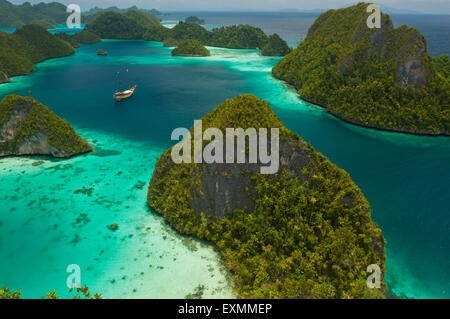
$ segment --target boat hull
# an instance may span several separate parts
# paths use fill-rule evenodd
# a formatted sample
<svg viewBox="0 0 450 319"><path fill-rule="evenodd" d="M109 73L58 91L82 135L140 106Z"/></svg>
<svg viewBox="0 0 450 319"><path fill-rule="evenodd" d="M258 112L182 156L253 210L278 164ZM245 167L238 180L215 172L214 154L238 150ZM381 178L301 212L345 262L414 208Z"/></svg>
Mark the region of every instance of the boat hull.
<svg viewBox="0 0 450 319"><path fill-rule="evenodd" d="M122 101L132 96L133 95L136 88L136 84L135 86L126 91L122 92L115 93L113 96L113 98L117 101Z"/></svg>

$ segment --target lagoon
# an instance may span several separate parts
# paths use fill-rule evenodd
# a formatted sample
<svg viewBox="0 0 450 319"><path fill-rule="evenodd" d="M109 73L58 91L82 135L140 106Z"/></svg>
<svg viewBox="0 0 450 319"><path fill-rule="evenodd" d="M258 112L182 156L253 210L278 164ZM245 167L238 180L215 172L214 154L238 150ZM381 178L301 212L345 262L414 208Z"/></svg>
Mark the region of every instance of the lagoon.
<svg viewBox="0 0 450 319"><path fill-rule="evenodd" d="M383 132L350 125L331 116L323 110L300 100L293 89L272 77L271 68L280 58L262 57L257 51L210 48L211 57L199 58L174 57L161 43L140 41L104 41L97 44L82 46L73 56L51 60L38 64L35 72L28 76L14 78L12 83L0 86L0 99L7 94L30 95L49 107L58 115L68 120L82 136L88 139L97 149L94 153L63 161L44 158L0 158L0 261L0 281L13 289L21 289L25 297L39 297L55 288L64 297L67 264L79 264L82 270L82 279L91 289L111 298L125 298L184 297L189 294L202 292L203 297L229 297L233 295L219 256L209 245L177 235L158 215L146 207L146 191L157 157L175 142L170 140L172 129L188 126L226 99L244 93L251 93L268 101L287 128L297 133L336 164L346 170L361 189L371 205L373 218L381 228L387 241L387 282L394 295L410 298L450 298L450 226L448 182L450 178L450 139L446 137L429 137ZM116 74L127 69L137 89L135 95L125 103L115 103L111 96L116 88ZM101 48L108 52L108 57L97 56L96 51ZM106 227L114 222L120 226L114 233ZM33 163L41 160L45 163L38 165Z"/></svg>

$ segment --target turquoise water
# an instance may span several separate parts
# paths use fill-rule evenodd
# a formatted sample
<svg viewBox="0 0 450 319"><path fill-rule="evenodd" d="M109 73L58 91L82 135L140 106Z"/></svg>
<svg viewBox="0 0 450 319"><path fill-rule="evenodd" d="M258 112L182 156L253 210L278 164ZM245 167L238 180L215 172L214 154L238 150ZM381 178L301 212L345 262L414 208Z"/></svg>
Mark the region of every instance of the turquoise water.
<svg viewBox="0 0 450 319"><path fill-rule="evenodd" d="M72 35L77 33L83 31L86 25L81 23L80 28L68 28L68 26L64 24L59 24L53 29L48 29L49 32L53 34L64 33L69 34L67 35Z"/></svg>
<svg viewBox="0 0 450 319"><path fill-rule="evenodd" d="M334 162L349 172L371 203L373 219L380 225L387 240L387 280L392 291L401 297L420 298L450 298L450 223L448 182L450 178L450 139L413 136L365 129L343 123L320 109L301 101L292 89L272 77L270 71L279 58L262 57L254 50L241 51L211 48L212 56L205 58L171 57L169 48L163 48L160 43L137 41L106 41L102 43L81 47L74 56L42 62L30 76L13 78L13 83L0 86L0 97L12 93L32 96L50 107L56 113L71 122L80 133L94 144L97 152L65 161L44 160L44 165L32 166L39 158L8 158L0 160L0 260L0 281L13 288L21 288L25 296L37 297L54 288L63 292L66 278L65 267L69 264L79 264L82 269L82 283L104 293L106 297L183 297L201 285L205 286L204 296L221 297L231 296L231 290L217 254L207 245L178 236L156 215L147 209L145 201L146 190L157 156L171 144L170 134L176 127L191 127L194 119L198 119L225 99L244 93L252 93L268 101L287 127L298 133ZM111 96L116 87L115 74L127 68L137 88L135 96L124 103L113 103ZM106 49L109 56L101 57L94 54L98 48ZM106 227L117 222L120 228L114 233Z"/></svg>

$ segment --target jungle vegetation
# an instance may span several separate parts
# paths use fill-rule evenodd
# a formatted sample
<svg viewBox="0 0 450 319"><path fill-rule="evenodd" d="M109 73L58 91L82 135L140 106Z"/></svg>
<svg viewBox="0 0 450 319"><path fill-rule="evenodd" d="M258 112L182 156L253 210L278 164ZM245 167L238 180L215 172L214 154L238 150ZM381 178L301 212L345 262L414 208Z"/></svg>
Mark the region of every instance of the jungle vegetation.
<svg viewBox="0 0 450 319"><path fill-rule="evenodd" d="M19 5L15 5L6 0L0 0L0 26L7 26L19 28L27 24L37 24L47 29L53 28L58 24L65 23L69 14L66 11L66 6L60 3L55 2L47 3L42 2L38 4L32 5L29 1Z"/></svg>
<svg viewBox="0 0 450 319"><path fill-rule="evenodd" d="M369 29L366 24L367 16L366 12L367 4L362 3L348 8L328 11L320 15L310 28L304 41L273 68L273 75L293 85L303 99L327 108L329 112L347 121L364 126L410 133L440 135L450 135L450 87L448 82L449 62L447 56L431 58L426 51L426 42L422 34L415 29L404 26L395 29L388 15L382 14L382 24L380 29Z"/></svg>
<svg viewBox="0 0 450 319"><path fill-rule="evenodd" d="M204 24L205 22L205 20L203 19L201 19L195 16L191 16L187 17L184 21L187 23Z"/></svg>
<svg viewBox="0 0 450 319"><path fill-rule="evenodd" d="M183 40L185 41L181 41L179 45L172 51L172 55L179 56L184 56L197 57L208 56L210 55L210 51L206 48L197 40Z"/></svg>
<svg viewBox="0 0 450 319"><path fill-rule="evenodd" d="M164 41L170 38L179 41L196 39L204 45L234 49L260 49L266 46L265 55L283 55L290 50L285 41L281 39L278 35L273 35L269 37L259 28L248 25L239 25L217 28L210 31L198 24L194 23L187 23L181 21L174 27L170 29L160 25L149 29L144 34L144 40L151 41Z"/></svg>
<svg viewBox="0 0 450 319"><path fill-rule="evenodd" d="M290 52L291 52L291 50L288 46L286 42L277 34L272 34L274 35L269 36L267 43L262 47L261 51L262 55L271 56L284 56Z"/></svg>
<svg viewBox="0 0 450 319"><path fill-rule="evenodd" d="M74 289L73 288L69 289L69 293L73 293L73 299L102 299L102 295L97 293L92 294L86 285L83 287L78 287ZM0 299L22 299L22 290L16 291L11 291L8 287L4 286L3 289L0 289ZM44 299L59 299L57 293L54 289L51 293L46 293Z"/></svg>
<svg viewBox="0 0 450 319"><path fill-rule="evenodd" d="M0 71L5 73L9 77L20 75L27 74L34 70L34 64L48 59L70 55L74 53L73 47L68 43L56 37L40 26L31 24L22 27L12 34L0 32Z"/></svg>
<svg viewBox="0 0 450 319"><path fill-rule="evenodd" d="M280 157L286 159L295 155L298 159L286 165L282 158L279 173L272 175L262 175L242 164L196 164L187 163L175 164L171 159L171 149L164 152L158 160L148 189L148 205L165 218L178 231L214 243L218 249L233 279L239 297L246 298L384 298L383 289L368 289L366 283L368 264L379 264L384 274L384 239L379 228L371 219L369 203L347 173L332 163L314 148L284 126L266 102L252 95L245 94L224 102L203 117L203 131L210 127L219 128L225 136L225 130L230 127L247 129L251 127L280 128ZM254 205L234 209L231 213L222 218L214 217L214 211L195 209L193 204L200 201L204 205L216 205L223 201L224 205L237 205L236 201L228 203L224 198L224 192L230 197L243 193ZM217 187L205 187L206 180L215 185L230 185L219 193L213 192Z"/></svg>
<svg viewBox="0 0 450 319"><path fill-rule="evenodd" d="M101 42L101 39L95 34L89 31L85 30L82 31L75 34L71 35L65 33L61 33L55 34L56 37L70 43L74 48L76 48L80 46L80 44L91 44Z"/></svg>
<svg viewBox="0 0 450 319"><path fill-rule="evenodd" d="M111 39L134 40L142 39L145 28L139 23L134 19L124 14L113 12L102 12L95 17L95 19L86 26L86 30L87 30L97 35L103 39Z"/></svg>

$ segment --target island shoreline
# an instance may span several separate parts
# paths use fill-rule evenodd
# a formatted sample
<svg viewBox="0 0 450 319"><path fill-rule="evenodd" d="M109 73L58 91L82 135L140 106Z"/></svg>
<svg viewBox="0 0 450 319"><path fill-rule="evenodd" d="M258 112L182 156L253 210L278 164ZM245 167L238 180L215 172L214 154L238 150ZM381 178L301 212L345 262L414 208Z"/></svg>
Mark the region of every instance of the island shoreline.
<svg viewBox="0 0 450 319"><path fill-rule="evenodd" d="M313 106L324 110L335 118L340 120L346 123L365 128L385 132L404 134L412 135L416 136L439 137L450 137L450 134L444 133L439 133L435 134L431 133L425 133L409 131L399 130L398 129L382 128L356 122L338 115L330 111L328 107L322 104L317 103L300 95L295 87L287 82L275 76L272 71L273 78L281 82L288 87L294 90L300 100L304 101Z"/></svg>

